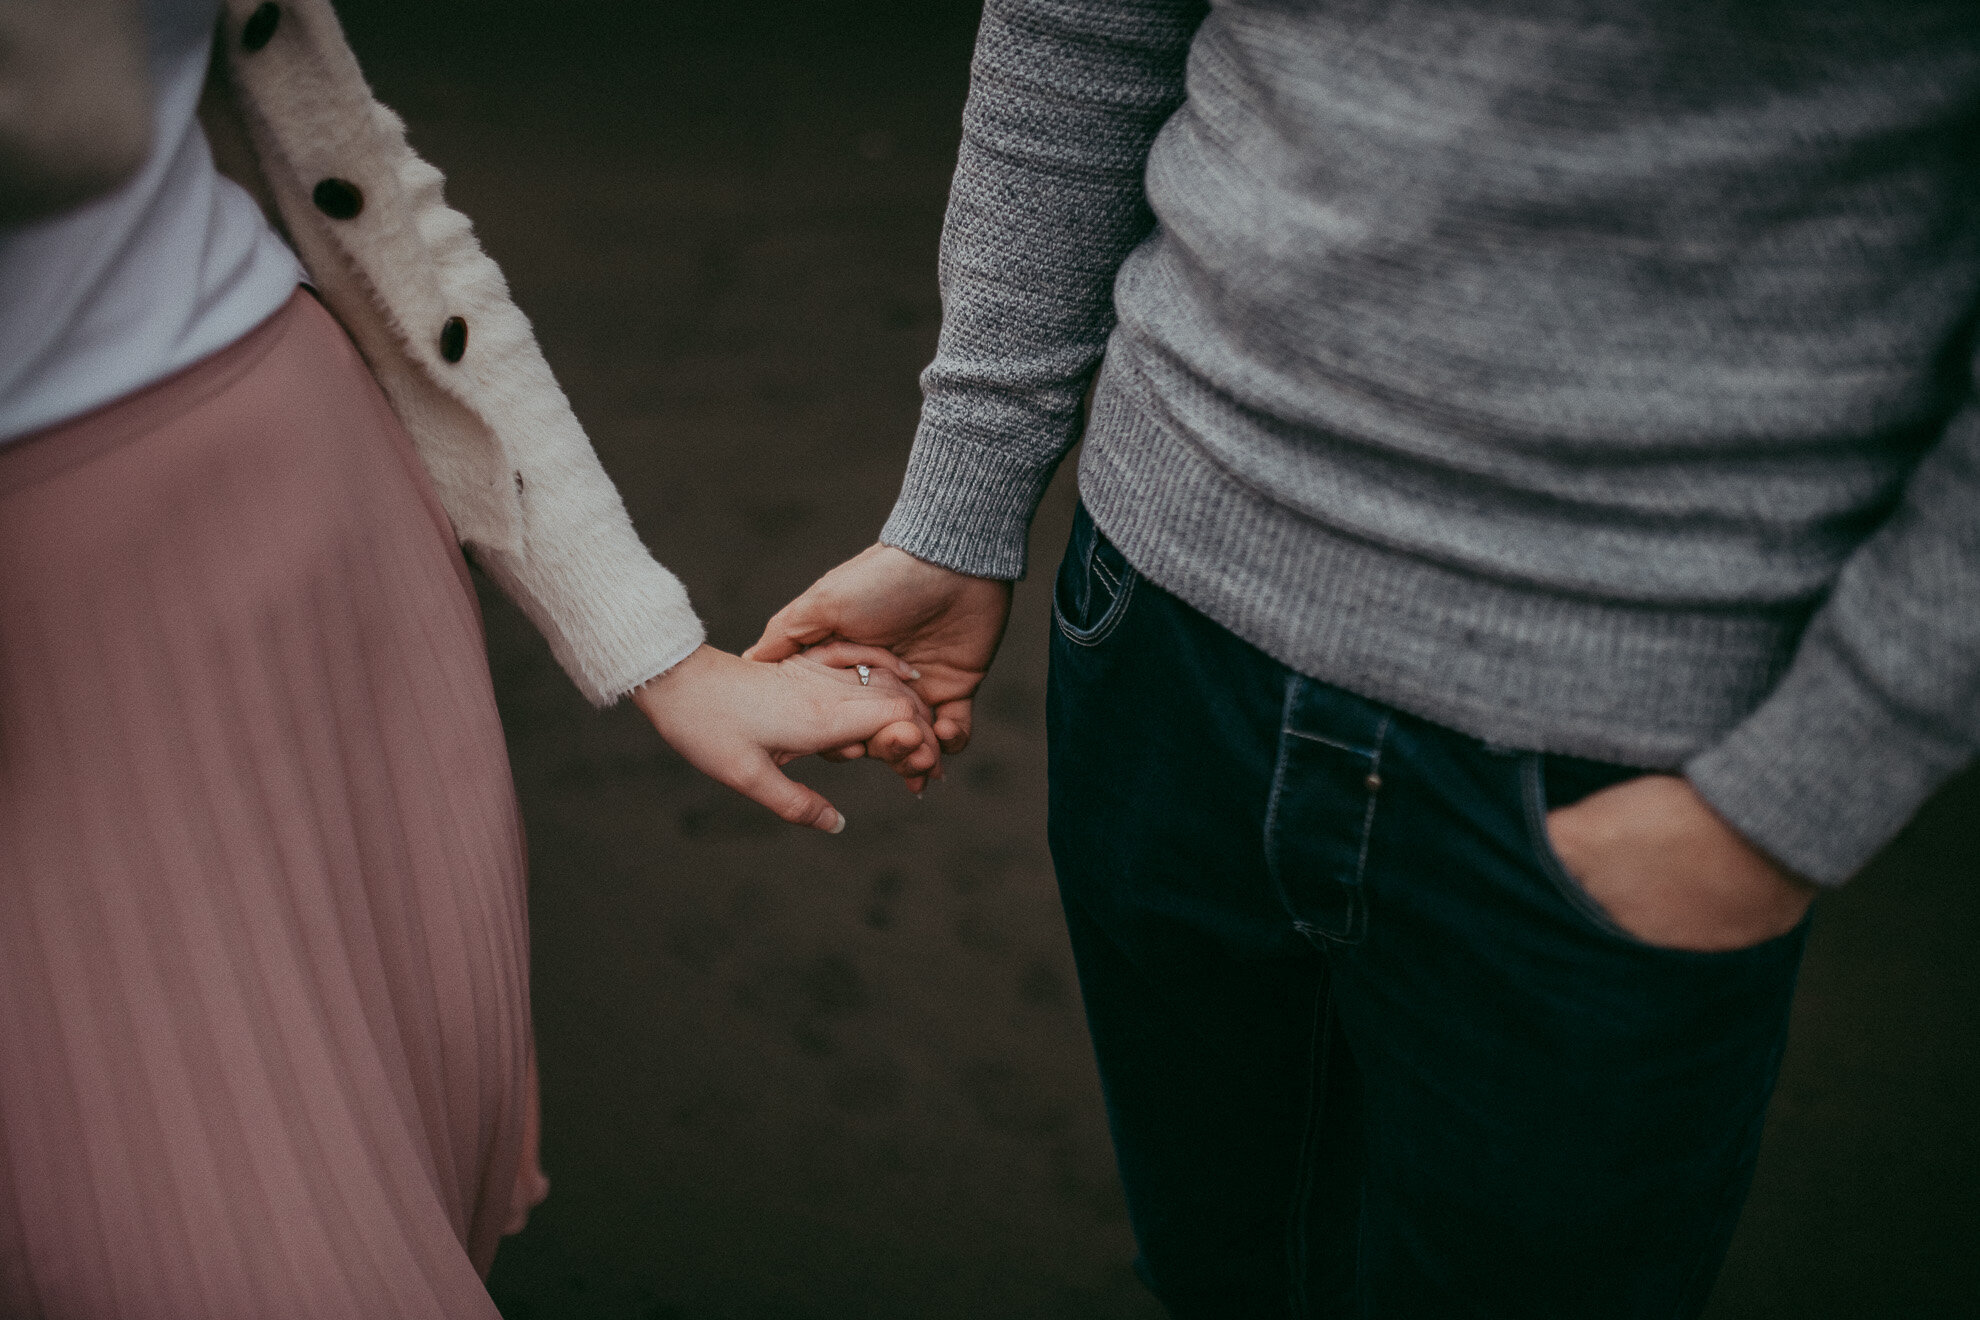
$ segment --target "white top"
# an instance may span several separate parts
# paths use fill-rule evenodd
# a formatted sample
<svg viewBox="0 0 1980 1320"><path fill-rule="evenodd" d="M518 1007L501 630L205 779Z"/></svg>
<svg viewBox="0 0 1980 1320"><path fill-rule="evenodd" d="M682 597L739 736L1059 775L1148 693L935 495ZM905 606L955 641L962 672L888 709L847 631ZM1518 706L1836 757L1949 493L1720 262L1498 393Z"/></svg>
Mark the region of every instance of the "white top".
<svg viewBox="0 0 1980 1320"><path fill-rule="evenodd" d="M245 191L219 174L196 116L222 0L144 0L154 94L152 148L142 170L112 193L51 219L0 228L0 443L64 421L149 385L236 341L283 305L303 278L301 266Z"/></svg>
<svg viewBox="0 0 1980 1320"><path fill-rule="evenodd" d="M355 343L418 453L457 537L545 635L553 655L588 699L607 705L692 653L706 635L681 584L647 551L496 266L479 245L466 218L446 205L440 173L410 150L401 121L375 100L343 36L332 0L281 0L274 29L254 17L264 0L224 0L226 39L213 45L227 72L213 108L245 130L228 173L272 201L312 285ZM335 220L314 205L313 190L325 178L345 179L363 190L362 213ZM63 22L71 6L1 2L27 23ZM223 201L234 222L257 234L248 210ZM250 21L265 40L250 50L240 38Z"/></svg>

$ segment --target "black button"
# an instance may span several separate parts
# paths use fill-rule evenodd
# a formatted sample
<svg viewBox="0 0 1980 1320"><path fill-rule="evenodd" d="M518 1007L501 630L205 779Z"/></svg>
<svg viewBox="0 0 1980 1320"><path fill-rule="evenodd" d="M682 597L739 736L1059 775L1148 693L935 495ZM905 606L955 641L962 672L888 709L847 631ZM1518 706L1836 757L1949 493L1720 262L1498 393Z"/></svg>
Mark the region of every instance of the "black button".
<svg viewBox="0 0 1980 1320"><path fill-rule="evenodd" d="M439 347L442 357L449 363L458 363L464 355L468 340L468 327L466 321L458 316L452 316L444 322L439 338Z"/></svg>
<svg viewBox="0 0 1980 1320"><path fill-rule="evenodd" d="M320 181L313 190L313 200L318 209L333 219L346 220L356 217L363 209L364 201L362 191L352 182L332 177Z"/></svg>
<svg viewBox="0 0 1980 1320"><path fill-rule="evenodd" d="M244 49L250 52L257 52L267 45L279 24L280 12L278 5L271 3L263 3L255 9L242 27L241 40Z"/></svg>

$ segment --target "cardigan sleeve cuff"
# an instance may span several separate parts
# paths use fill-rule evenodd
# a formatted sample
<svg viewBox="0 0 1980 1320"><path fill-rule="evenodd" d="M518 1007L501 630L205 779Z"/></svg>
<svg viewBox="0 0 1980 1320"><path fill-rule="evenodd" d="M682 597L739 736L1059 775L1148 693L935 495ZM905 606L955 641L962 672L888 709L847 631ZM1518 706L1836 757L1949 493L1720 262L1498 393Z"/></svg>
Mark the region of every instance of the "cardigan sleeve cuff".
<svg viewBox="0 0 1980 1320"><path fill-rule="evenodd" d="M968 437L924 424L916 438L899 497L878 539L924 560L972 576L1015 581L1025 575L1029 523L1058 464L1058 455L1042 459L980 444Z"/></svg>
<svg viewBox="0 0 1980 1320"><path fill-rule="evenodd" d="M1687 762L1684 773L1700 794L1737 831L1780 864L1815 883L1833 887L1850 879L1898 832L1939 785L1963 768L1967 748L1892 704L1850 663L1845 649L1813 635L1800 648L1786 676L1759 708L1731 733Z"/></svg>
<svg viewBox="0 0 1980 1320"><path fill-rule="evenodd" d="M630 527L599 529L601 539L631 543L593 547L590 552L556 556L538 554L523 562L477 546L476 560L522 609L545 637L557 662L592 705L606 707L686 658L704 642L706 634L679 579L651 558Z"/></svg>

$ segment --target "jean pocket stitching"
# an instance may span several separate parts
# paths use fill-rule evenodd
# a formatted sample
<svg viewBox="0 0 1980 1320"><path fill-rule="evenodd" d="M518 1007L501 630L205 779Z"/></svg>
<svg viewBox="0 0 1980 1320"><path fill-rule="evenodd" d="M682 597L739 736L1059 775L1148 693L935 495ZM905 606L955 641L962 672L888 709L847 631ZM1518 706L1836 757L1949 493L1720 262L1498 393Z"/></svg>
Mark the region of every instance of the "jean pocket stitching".
<svg viewBox="0 0 1980 1320"><path fill-rule="evenodd" d="M1289 727L1284 728L1280 731L1287 736L1332 747L1343 752L1372 762L1379 759L1380 741L1381 734L1386 732L1387 720L1385 715L1382 726L1373 748L1357 746L1342 740L1305 730Z"/></svg>
<svg viewBox="0 0 1980 1320"><path fill-rule="evenodd" d="M1053 617L1059 632L1071 643L1085 647L1095 647L1104 642L1119 625L1133 596L1140 575L1130 565L1122 574L1121 583L1100 619L1088 629L1076 628L1066 617L1055 593L1053 604ZM1096 567L1089 558L1086 570L1091 573Z"/></svg>
<svg viewBox="0 0 1980 1320"><path fill-rule="evenodd" d="M1374 736L1367 781L1370 786L1363 821L1354 881L1356 891L1365 893L1364 883L1380 793L1382 754L1391 723L1391 716L1384 712Z"/></svg>
<svg viewBox="0 0 1980 1320"><path fill-rule="evenodd" d="M1288 675L1282 706L1280 736L1275 753L1273 772L1263 824L1262 842L1267 877L1282 906L1289 912L1293 909L1281 875L1277 828L1277 821L1288 761L1288 745L1284 736L1291 731L1292 713L1304 680L1296 675Z"/></svg>
<svg viewBox="0 0 1980 1320"><path fill-rule="evenodd" d="M1376 795L1371 789L1364 815L1353 881L1340 882L1346 890L1347 914L1343 929L1336 931L1303 919L1283 873L1278 826L1279 806L1285 782L1292 737L1320 743L1371 761L1371 774L1379 765L1381 751L1391 720L1385 713L1378 729L1373 750L1356 748L1330 738L1313 736L1293 728L1292 718L1300 693L1309 680L1289 674L1281 715L1278 744L1263 827L1262 840L1267 878L1273 892L1295 930L1310 941L1323 940L1333 946L1355 946L1365 938L1368 918L1364 873L1373 826Z"/></svg>
<svg viewBox="0 0 1980 1320"><path fill-rule="evenodd" d="M1522 771L1522 796L1529 846L1542 872L1560 897L1585 921L1603 934L1640 948L1663 952L1622 928L1568 869L1553 845L1546 826L1547 812L1542 755L1536 752L1528 757Z"/></svg>

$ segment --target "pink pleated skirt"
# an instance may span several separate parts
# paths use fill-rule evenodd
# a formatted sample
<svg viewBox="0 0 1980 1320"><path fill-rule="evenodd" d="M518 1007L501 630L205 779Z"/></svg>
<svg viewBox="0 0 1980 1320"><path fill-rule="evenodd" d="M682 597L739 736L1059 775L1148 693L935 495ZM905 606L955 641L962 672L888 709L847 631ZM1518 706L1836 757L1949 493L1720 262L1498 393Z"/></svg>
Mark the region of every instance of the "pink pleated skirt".
<svg viewBox="0 0 1980 1320"><path fill-rule="evenodd" d="M153 387L0 451L0 1317L385 1320L496 1315L482 1282L500 1237L542 1193L536 1168L523 845L475 602L462 558L408 438L340 326L302 291L244 340Z"/></svg>

